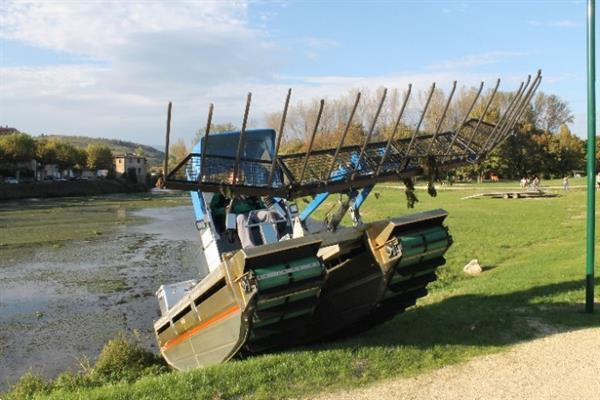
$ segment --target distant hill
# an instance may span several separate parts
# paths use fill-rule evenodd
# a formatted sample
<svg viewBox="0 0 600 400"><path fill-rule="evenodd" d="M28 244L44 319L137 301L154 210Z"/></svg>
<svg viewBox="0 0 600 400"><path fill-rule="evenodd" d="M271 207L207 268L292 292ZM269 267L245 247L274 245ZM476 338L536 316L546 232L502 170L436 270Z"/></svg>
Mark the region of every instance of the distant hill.
<svg viewBox="0 0 600 400"><path fill-rule="evenodd" d="M150 166L160 166L164 161L164 152L158 150L153 147L133 142L125 141L114 139L98 138L94 138L82 136L52 135L41 135L36 138L55 138L80 148L84 148L88 146L88 144L96 144L105 145L112 149L113 154L134 153L138 147L143 150L143 154L146 158Z"/></svg>

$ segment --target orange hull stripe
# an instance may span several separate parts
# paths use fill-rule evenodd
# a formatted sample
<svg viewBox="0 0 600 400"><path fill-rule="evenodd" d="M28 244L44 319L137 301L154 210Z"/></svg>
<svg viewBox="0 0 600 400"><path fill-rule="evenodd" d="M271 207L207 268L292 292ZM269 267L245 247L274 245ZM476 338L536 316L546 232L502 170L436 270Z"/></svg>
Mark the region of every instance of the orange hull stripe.
<svg viewBox="0 0 600 400"><path fill-rule="evenodd" d="M212 325L220 321L239 310L240 310L240 306L237 304L215 315L209 319L198 325L186 331L180 335L166 342L165 345L161 347L161 351L165 351L174 346L179 344L200 331L207 328Z"/></svg>

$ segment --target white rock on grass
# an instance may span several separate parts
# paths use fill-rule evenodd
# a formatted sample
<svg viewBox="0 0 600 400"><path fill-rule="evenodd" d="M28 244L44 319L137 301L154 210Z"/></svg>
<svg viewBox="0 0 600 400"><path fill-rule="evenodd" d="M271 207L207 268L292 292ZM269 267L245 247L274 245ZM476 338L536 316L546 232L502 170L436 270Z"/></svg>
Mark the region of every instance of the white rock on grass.
<svg viewBox="0 0 600 400"><path fill-rule="evenodd" d="M470 275L477 276L475 275L479 275L484 271L479 263L478 259L473 259L463 268L463 272Z"/></svg>

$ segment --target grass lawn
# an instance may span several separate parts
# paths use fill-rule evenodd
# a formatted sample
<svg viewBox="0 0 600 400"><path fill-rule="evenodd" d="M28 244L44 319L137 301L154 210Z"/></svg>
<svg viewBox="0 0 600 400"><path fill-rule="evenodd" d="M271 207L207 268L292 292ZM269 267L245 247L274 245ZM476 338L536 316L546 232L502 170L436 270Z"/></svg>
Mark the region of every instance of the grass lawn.
<svg viewBox="0 0 600 400"><path fill-rule="evenodd" d="M458 190L441 190L436 198L430 198L424 191L417 191L419 201L414 210L407 210L403 190L383 187L374 189L382 194L378 200L372 195L360 211L367 221L436 208L445 208L450 215L446 222L455 241L447 255L447 264L440 270L439 279L430 286L430 294L411 309L383 325L355 337L251 358L184 373L175 372L142 378L132 383L114 383L102 386L55 390L39 397L57 399L159 399L287 398L361 385L381 379L411 375L470 359L474 356L503 350L516 343L559 331L600 325L600 305L594 315L583 314L585 255L585 190L574 190L557 198L535 199L460 199L481 190L480 186ZM478 258L485 271L480 277L469 277L462 273L462 267L473 258ZM0 239L25 245L28 233L8 237L3 234ZM104 221L96 228L91 224L82 229L86 232L101 229ZM6 216L0 211L0 225Z"/></svg>

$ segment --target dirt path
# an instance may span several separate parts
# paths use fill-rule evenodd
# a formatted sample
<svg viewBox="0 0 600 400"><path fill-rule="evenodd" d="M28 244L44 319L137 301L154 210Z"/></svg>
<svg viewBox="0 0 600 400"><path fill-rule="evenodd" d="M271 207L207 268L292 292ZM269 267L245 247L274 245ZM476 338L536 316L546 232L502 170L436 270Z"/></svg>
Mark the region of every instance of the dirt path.
<svg viewBox="0 0 600 400"><path fill-rule="evenodd" d="M508 352L481 357L462 365L447 367L425 375L382 382L366 388L329 394L318 398L322 400L377 399L441 399L445 400L498 399L600 399L600 328L592 328L566 333L558 334L516 346Z"/></svg>

